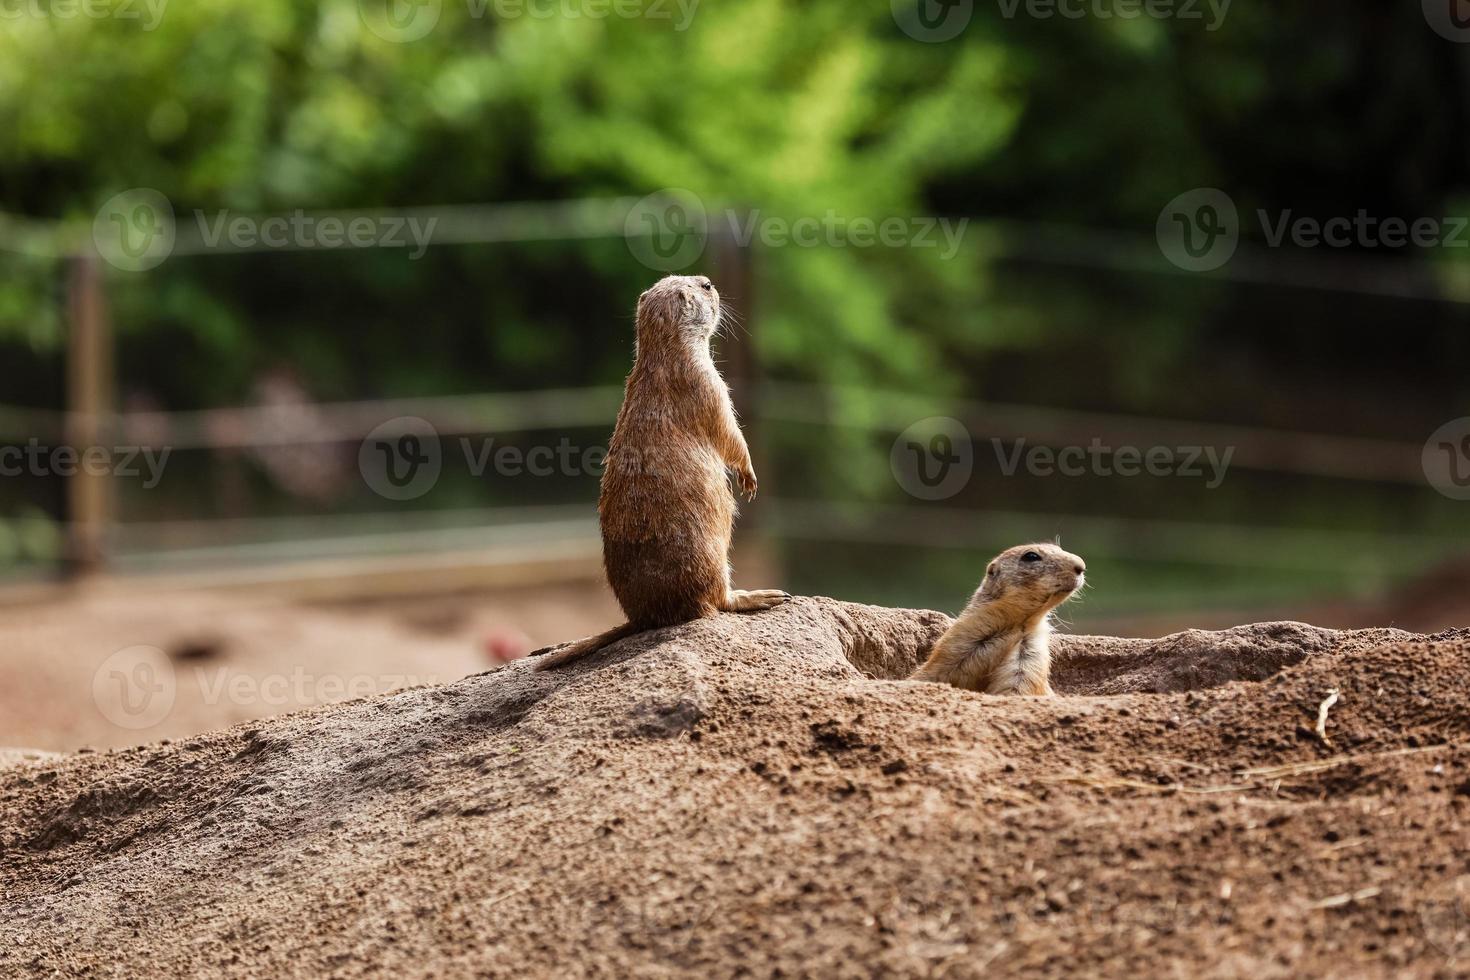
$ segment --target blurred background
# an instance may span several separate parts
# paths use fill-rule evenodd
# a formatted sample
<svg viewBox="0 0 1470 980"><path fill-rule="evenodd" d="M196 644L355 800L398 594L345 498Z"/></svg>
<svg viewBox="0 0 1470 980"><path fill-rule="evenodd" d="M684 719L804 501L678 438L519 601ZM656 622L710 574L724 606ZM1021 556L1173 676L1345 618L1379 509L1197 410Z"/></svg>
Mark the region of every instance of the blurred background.
<svg viewBox="0 0 1470 980"><path fill-rule="evenodd" d="M595 507L600 462L632 355L632 312L638 293L666 272L710 274L737 315L715 344L750 439L763 491L739 524L736 584L956 611L1001 547L1054 537L1087 559L1093 589L1061 611L1074 631L1142 634L1276 618L1434 630L1466 622L1470 491L1470 245L1466 114L1470 29L1456 2L1259 4L920 0L103 0L91 5L15 0L0 13L0 744L58 748L151 741L403 684L448 680L621 619L601 579Z"/></svg>

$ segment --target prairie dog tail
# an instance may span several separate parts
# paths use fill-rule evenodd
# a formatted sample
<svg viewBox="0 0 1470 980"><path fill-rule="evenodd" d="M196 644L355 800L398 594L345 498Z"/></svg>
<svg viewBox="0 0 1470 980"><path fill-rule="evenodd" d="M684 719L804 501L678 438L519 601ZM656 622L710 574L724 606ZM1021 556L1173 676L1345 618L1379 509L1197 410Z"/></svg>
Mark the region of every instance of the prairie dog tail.
<svg viewBox="0 0 1470 980"><path fill-rule="evenodd" d="M534 670L541 671L555 669L573 662L610 644L643 631L643 629L631 623L625 623L604 632L575 642L557 651L538 658Z"/></svg>

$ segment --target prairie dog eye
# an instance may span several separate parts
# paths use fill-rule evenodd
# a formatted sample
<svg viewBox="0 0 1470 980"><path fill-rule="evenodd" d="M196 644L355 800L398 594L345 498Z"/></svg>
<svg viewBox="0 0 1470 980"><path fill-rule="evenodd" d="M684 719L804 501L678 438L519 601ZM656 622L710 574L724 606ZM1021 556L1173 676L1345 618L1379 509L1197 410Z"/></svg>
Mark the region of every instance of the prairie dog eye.
<svg viewBox="0 0 1470 980"><path fill-rule="evenodd" d="M1030 563L1038 562L1042 560L1041 555L1034 551L1028 551L1023 554L1021 559L1023 562Z"/></svg>

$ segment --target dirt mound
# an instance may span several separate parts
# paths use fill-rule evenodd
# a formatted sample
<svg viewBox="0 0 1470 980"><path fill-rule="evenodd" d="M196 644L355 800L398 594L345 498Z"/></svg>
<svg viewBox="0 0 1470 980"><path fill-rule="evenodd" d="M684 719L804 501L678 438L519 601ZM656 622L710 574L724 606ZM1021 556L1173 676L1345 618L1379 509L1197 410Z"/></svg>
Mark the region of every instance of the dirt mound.
<svg viewBox="0 0 1470 980"><path fill-rule="evenodd" d="M524 662L454 683L335 705L175 743L107 753L14 761L0 770L0 975L462 976L731 974L861 976L889 973L979 976L1002 972L1137 972L1141 975L1462 975L1470 964L1470 764L1470 630L1424 637L1388 630L1338 633L1286 622L1143 641L1059 636L1055 700L1001 699L900 681L949 622L943 615L803 599L765 614L723 617L634 637L565 672L536 673ZM1326 743L1315 732L1320 706L1334 689L1340 698L1326 716Z"/></svg>

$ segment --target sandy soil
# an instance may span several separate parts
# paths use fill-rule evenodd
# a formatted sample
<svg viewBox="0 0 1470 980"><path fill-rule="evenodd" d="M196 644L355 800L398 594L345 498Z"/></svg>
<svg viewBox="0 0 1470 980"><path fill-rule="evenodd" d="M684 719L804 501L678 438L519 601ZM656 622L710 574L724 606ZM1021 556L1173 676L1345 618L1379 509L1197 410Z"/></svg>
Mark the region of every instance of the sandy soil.
<svg viewBox="0 0 1470 980"><path fill-rule="evenodd" d="M1470 759L1470 630L1423 637L1388 629L1341 633L1285 622L1147 641L1059 637L1055 699L1002 699L893 679L908 670L947 623L945 616L808 599L758 616L729 616L635 637L566 672L536 673L526 661L449 684L332 705L163 746L10 762L0 773L0 976L515 976L816 975L1463 976L1470 967ZM1313 730L1328 692L1340 692L1320 739Z"/></svg>
<svg viewBox="0 0 1470 980"><path fill-rule="evenodd" d="M406 687L453 681L540 646L597 630L618 620L618 609L605 587L578 585L500 590L495 593L305 605L290 598L211 591L159 592L116 587L66 594L41 603L0 606L0 745L59 751L114 748L182 738L251 720Z"/></svg>

